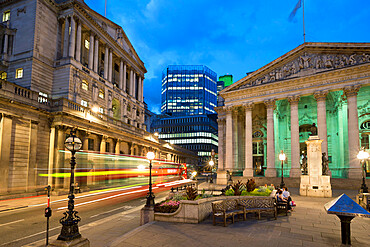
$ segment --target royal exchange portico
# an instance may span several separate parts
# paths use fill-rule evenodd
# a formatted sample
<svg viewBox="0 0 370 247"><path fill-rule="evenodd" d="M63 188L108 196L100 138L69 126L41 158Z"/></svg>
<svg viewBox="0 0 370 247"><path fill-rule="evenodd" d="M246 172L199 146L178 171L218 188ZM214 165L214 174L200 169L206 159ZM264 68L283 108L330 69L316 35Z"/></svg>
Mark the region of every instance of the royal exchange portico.
<svg viewBox="0 0 370 247"><path fill-rule="evenodd" d="M361 146L369 150L370 94L370 43L305 43L247 76L220 92L225 101L225 106L216 108L218 113L219 133L219 156L218 183L226 183L226 170L247 177L278 177L282 174L278 155L281 149L288 155L284 165L284 176L296 178L301 175L300 163L302 156L306 151L306 143L313 123L317 124L318 136L323 140L322 151L328 155L330 161L329 166L333 178L341 178L358 179L362 177L360 162L356 157Z"/></svg>

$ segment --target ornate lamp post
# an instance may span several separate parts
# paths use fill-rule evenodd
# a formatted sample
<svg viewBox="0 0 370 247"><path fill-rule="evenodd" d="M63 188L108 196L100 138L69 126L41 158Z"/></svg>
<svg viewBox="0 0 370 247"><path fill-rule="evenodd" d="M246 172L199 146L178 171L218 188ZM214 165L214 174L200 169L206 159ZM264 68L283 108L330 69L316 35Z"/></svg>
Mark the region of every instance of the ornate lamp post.
<svg viewBox="0 0 370 247"><path fill-rule="evenodd" d="M68 205L68 210L64 213L64 217L59 220L62 225L61 233L58 237L58 240L69 241L81 237L78 227L78 223L81 219L77 214L78 212L74 210L74 200L75 196L74 195L74 171L76 163L75 159L75 155L76 151L80 150L82 146L81 140L75 135L75 131L71 131L69 136L65 141L65 147L72 153L71 162L70 160L71 169L70 182L70 186L68 198L69 198Z"/></svg>
<svg viewBox="0 0 370 247"><path fill-rule="evenodd" d="M209 164L211 168L211 174L210 183L213 183L213 168L214 162L215 161L211 160L210 159Z"/></svg>
<svg viewBox="0 0 370 247"><path fill-rule="evenodd" d="M279 155L279 159L281 162L281 168L282 172L281 175L281 179L280 188L283 188L285 185L283 178L283 164L286 158L286 156L284 152L283 151L282 149L281 152Z"/></svg>
<svg viewBox="0 0 370 247"><path fill-rule="evenodd" d="M362 175L362 183L361 187L362 193L368 193L368 187L366 185L366 165L365 160L369 158L369 153L364 150L364 148L362 148L359 152L357 156L357 157L362 165L363 170Z"/></svg>
<svg viewBox="0 0 370 247"><path fill-rule="evenodd" d="M151 173L152 169L152 161L155 157L155 156L154 152L148 152L147 154L147 158L150 162L149 169L150 172L149 177L149 191L147 195L147 201L145 206L148 207L154 206L155 204L154 199L155 197L153 193L152 192L152 177Z"/></svg>

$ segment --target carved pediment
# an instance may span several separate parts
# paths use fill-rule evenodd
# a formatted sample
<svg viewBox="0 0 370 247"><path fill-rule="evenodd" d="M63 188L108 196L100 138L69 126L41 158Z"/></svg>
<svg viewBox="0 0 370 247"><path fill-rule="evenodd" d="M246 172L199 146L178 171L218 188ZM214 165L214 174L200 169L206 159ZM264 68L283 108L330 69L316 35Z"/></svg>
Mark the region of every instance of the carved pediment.
<svg viewBox="0 0 370 247"><path fill-rule="evenodd" d="M331 70L343 68L370 62L370 54L368 50L364 52L358 52L346 53L338 51L337 53L332 53L320 51L310 51L306 49L308 51L301 52L292 60L285 55L251 74L234 85L224 91L232 91L236 90L274 82L293 78L297 78ZM294 57L294 52L291 52L290 57ZM289 61L284 63L283 60Z"/></svg>

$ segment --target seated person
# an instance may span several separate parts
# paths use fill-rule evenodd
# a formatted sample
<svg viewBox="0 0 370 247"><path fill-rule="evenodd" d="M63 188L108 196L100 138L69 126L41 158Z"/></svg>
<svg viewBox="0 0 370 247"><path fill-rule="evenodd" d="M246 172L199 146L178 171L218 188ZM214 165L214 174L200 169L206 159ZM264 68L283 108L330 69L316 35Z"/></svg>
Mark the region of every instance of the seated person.
<svg viewBox="0 0 370 247"><path fill-rule="evenodd" d="M280 188L277 193L277 202L286 202L287 204L287 209L290 210L291 210L291 208L290 203L289 203L287 198L285 198L284 199L283 192Z"/></svg>
<svg viewBox="0 0 370 247"><path fill-rule="evenodd" d="M292 200L290 196L290 194L287 187L285 186L284 185L283 190L282 194L283 196L287 201L290 206L292 201Z"/></svg>

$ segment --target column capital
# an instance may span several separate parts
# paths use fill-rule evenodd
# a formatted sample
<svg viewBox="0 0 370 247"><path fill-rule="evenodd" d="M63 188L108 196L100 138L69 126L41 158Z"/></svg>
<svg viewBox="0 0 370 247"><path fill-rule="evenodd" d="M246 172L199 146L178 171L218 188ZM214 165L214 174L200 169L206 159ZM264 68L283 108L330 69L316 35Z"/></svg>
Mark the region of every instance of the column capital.
<svg viewBox="0 0 370 247"><path fill-rule="evenodd" d="M224 124L226 120L226 118L224 117L219 117L217 120L218 123L220 124Z"/></svg>
<svg viewBox="0 0 370 247"><path fill-rule="evenodd" d="M288 96L287 98L290 104L294 103L298 103L300 101L300 97L302 96L299 95L291 95L293 96Z"/></svg>
<svg viewBox="0 0 370 247"><path fill-rule="evenodd" d="M241 106L247 111L251 111L253 107L254 103L252 102L248 102L246 103L245 103Z"/></svg>
<svg viewBox="0 0 370 247"><path fill-rule="evenodd" d="M353 96L357 96L358 92L361 87L361 85L355 85L353 86L348 86L343 88L343 90L346 96L349 97Z"/></svg>
<svg viewBox="0 0 370 247"><path fill-rule="evenodd" d="M318 91L314 92L314 96L317 101L326 101L326 97L328 93L328 91L324 90L322 91Z"/></svg>
<svg viewBox="0 0 370 247"><path fill-rule="evenodd" d="M267 99L269 100L265 100L264 103L266 106L266 108L275 108L276 104L275 106L276 99Z"/></svg>

